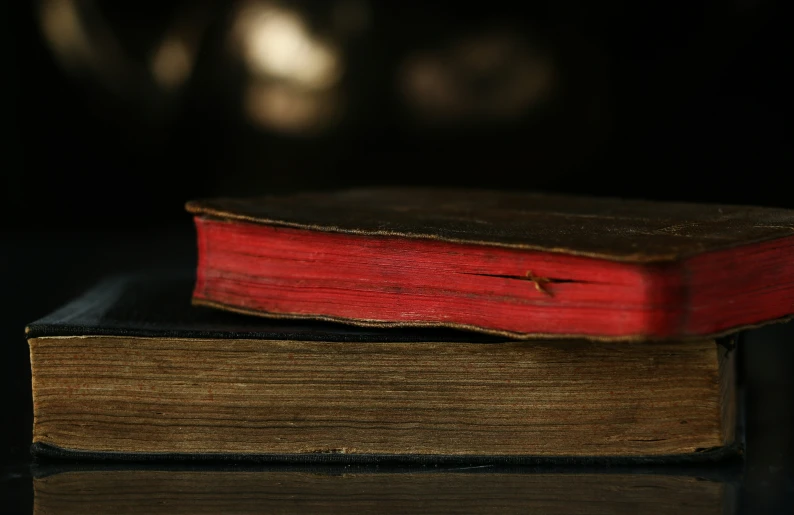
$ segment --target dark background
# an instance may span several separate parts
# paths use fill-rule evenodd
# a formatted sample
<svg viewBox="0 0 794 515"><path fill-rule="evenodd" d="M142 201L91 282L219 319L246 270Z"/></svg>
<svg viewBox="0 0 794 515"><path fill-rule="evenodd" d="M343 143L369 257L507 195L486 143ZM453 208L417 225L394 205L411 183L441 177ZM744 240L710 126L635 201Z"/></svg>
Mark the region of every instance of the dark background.
<svg viewBox="0 0 794 515"><path fill-rule="evenodd" d="M193 232L183 202L201 196L260 194L366 185L432 185L544 190L599 195L791 207L792 138L791 30L778 2L756 0L671 4L566 1L538 2L522 8L510 2L370 2L363 0L271 2L80 2L53 0L21 5L6 1L0 9L0 64L3 68L0 203L2 302L3 439L0 460L8 464L4 485L22 507L28 507L30 484L24 473L31 426L30 374L23 326L58 306L105 274L126 270L194 265ZM742 505L782 508L794 498L792 463L794 330L788 324L749 333L744 350L748 403L748 463Z"/></svg>

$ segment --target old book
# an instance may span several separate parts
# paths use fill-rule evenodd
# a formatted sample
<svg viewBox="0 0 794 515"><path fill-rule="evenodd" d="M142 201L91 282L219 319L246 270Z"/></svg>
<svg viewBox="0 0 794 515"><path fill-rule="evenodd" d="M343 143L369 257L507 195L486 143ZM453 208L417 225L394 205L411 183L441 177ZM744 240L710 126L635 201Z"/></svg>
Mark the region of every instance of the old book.
<svg viewBox="0 0 794 515"><path fill-rule="evenodd" d="M794 211L768 208L651 202L518 193L420 189L368 189L248 199L215 199L188 203L187 209L195 215L199 250L198 273L193 300L197 304L271 317L315 318L373 326L450 326L516 337L583 337L615 340L692 339L716 336L794 314Z"/></svg>
<svg viewBox="0 0 794 515"><path fill-rule="evenodd" d="M75 514L173 514L222 513L240 514L269 513L400 513L502 513L585 514L731 514L736 512L739 471L731 469L625 469L503 469L486 467L437 471L417 469L377 469L365 467L324 467L302 468L146 466L122 467L78 465L37 469L34 481L34 514L68 515Z"/></svg>
<svg viewBox="0 0 794 515"><path fill-rule="evenodd" d="M367 329L328 324L268 320L190 306L192 278L115 278L26 329L31 356L34 409L33 452L52 456L135 459L192 458L343 463L354 462L389 462L463 464L619 461L646 462L710 461L733 456L741 449L736 433L736 392L732 344L712 340L627 343L583 340L520 341L451 330Z"/></svg>

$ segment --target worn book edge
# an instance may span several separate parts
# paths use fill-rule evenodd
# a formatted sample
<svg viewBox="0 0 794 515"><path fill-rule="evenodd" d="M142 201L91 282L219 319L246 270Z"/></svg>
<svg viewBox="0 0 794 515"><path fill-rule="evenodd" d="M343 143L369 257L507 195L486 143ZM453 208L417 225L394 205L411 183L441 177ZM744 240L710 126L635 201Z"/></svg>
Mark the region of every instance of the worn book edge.
<svg viewBox="0 0 794 515"><path fill-rule="evenodd" d="M475 455L426 455L315 453L285 454L187 453L137 453L84 451L57 447L49 444L33 443L30 451L36 458L117 462L153 463L160 462L237 462L279 465L308 465L406 466L410 467L425 466L458 467L487 466L593 466L699 464L740 462L744 452L743 440L729 445L684 455L640 456L594 456L497 456Z"/></svg>
<svg viewBox="0 0 794 515"><path fill-rule="evenodd" d="M578 339L603 342L627 342L631 343L663 341L670 341L670 337L656 337L649 335L605 336L584 334L532 333L519 333L471 325L446 322L408 322L400 321L396 322L331 316L326 315L278 313L242 308L205 299L193 297L191 303L195 306L201 306L240 314L256 316L269 319L302 320L310 320L337 323L362 327L387 329L398 328L442 328L471 331L484 334L509 338L513 340L554 339L561 340L565 339L569 340ZM794 314L757 323L733 328L717 333L675 336L674 341L698 341L728 337L742 331L754 329L771 324L786 323L794 318Z"/></svg>
<svg viewBox="0 0 794 515"><path fill-rule="evenodd" d="M417 455L321 453L283 454L193 453L142 453L102 452L67 449L44 443L33 443L30 448L36 474L47 475L72 466L71 461L81 462L82 467L127 467L131 465L148 468L169 467L185 467L189 469L205 466L263 467L291 467L302 468L349 467L403 469L450 467L492 467L496 469L535 467L576 467L581 470L585 467L635 467L652 466L675 467L711 466L743 468L745 448L745 392L740 389L736 392L736 411L734 441L728 445L680 455L639 456L521 456L451 455ZM734 343L724 343L730 352L735 352Z"/></svg>

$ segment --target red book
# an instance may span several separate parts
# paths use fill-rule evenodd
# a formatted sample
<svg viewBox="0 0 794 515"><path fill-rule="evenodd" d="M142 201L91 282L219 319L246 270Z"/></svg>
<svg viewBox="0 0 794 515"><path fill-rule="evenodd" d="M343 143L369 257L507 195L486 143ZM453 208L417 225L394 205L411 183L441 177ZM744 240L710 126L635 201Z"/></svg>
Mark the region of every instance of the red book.
<svg viewBox="0 0 794 515"><path fill-rule="evenodd" d="M794 313L794 211L774 208L655 202L492 191L425 189L365 189L243 199L217 199L189 202L186 208L196 216L199 256L193 303L264 316L331 320L370 326L447 326L517 337L583 337L622 340L679 339L718 335L786 317Z"/></svg>

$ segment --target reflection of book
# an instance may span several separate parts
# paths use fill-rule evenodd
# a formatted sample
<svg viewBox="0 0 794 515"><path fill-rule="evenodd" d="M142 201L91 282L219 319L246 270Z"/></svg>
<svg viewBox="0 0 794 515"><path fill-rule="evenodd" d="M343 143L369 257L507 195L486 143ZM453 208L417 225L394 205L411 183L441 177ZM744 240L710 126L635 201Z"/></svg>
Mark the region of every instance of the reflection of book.
<svg viewBox="0 0 794 515"><path fill-rule="evenodd" d="M50 316L27 327L32 361L34 409L34 452L105 458L109 452L131 460L158 457L215 457L321 462L378 460L460 463L526 462L627 458L637 461L712 460L736 451L734 350L713 341L620 343L566 340L544 341L513 341L454 331L373 330L321 324L287 324L189 306L192 277L159 279L121 278L108 282Z"/></svg>
<svg viewBox="0 0 794 515"><path fill-rule="evenodd" d="M396 325L450 326L525 338L539 335L633 340L707 337L794 314L794 211L781 209L653 202L475 190L367 189L251 199L217 199L188 203L188 210L196 216L199 261L194 303L271 317L319 318L373 326Z"/></svg>
<svg viewBox="0 0 794 515"><path fill-rule="evenodd" d="M536 470L531 472L474 470L385 472L349 469L289 470L203 470L101 469L68 470L34 479L35 514L69 515L74 514L181 514L222 513L226 514L277 513L471 513L615 514L725 514L734 512L736 503L735 477L724 471L716 478L714 469L705 472L705 478L690 469L679 475L663 470L640 473L620 470L607 473L570 470L564 473Z"/></svg>

